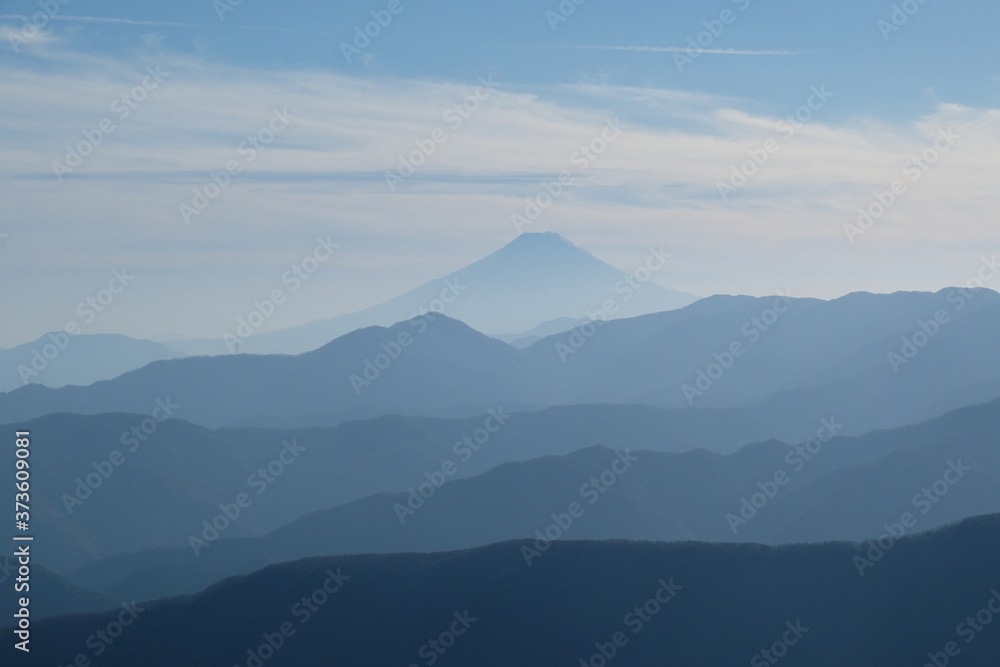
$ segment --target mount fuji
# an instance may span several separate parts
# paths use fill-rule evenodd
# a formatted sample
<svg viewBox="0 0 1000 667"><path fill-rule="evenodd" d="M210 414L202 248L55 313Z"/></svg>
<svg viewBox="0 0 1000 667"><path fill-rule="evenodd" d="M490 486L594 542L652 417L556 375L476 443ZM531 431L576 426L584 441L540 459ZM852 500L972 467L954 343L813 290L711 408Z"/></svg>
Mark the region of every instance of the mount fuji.
<svg viewBox="0 0 1000 667"><path fill-rule="evenodd" d="M526 332L542 324L562 318L583 319L590 312L601 310L610 299L614 304L614 312L608 315L609 319L631 317L681 308L694 302L698 297L666 288L649 280L654 273L665 268L669 255L661 249L650 247L647 262L628 273L608 264L555 232L524 233L490 255L439 279L431 281L387 301L360 311L272 332L254 334L237 351L258 354L296 354L319 348L339 336L367 326L389 326L432 310L462 321L478 331L499 334L506 332ZM188 354L222 354L229 351L222 341L197 340L168 342L173 348Z"/></svg>

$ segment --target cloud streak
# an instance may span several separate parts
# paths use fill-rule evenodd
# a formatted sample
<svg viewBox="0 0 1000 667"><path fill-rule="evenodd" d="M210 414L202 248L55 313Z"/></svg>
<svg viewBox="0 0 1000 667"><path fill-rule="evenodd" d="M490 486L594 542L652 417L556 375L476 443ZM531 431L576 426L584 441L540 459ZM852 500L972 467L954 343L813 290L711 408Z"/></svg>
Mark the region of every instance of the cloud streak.
<svg viewBox="0 0 1000 667"><path fill-rule="evenodd" d="M0 175L13 184L5 198L2 280L12 283L24 275L36 276L11 305L37 333L58 326L43 318L79 302L78 291L119 263L148 266L127 306L104 322L107 329L144 337L175 329L188 336L215 336L245 306L311 237L331 233L346 247L341 263L316 281L323 299L306 299L289 311L288 325L358 309L478 259L514 236L510 216L559 171L575 169L571 156L599 137L605 119L617 116L629 127L530 229L555 230L619 266L630 266L629 249L667 242L677 250L669 285L689 292L769 294L788 285L804 295L837 296L851 290L935 289L960 280L983 252L996 252L993 220L1000 198L992 182L1000 141L1000 111L943 105L917 122L892 126L866 119L833 124L817 112L728 204L720 202L715 184L768 138L789 109L752 113L739 100L659 89L609 86L520 86L497 79L498 91L454 127L445 114L474 95L475 85L429 80L363 78L317 70L255 70L152 50L129 60L58 50L38 69L28 60L12 62L0 75L8 102L0 107ZM954 126L961 139L855 247L845 241L842 229L877 190L899 177L901 163L930 145L939 127ZM189 227L182 223L177 206L231 160L241 160L237 146L265 125L273 108L287 106L294 119ZM73 174L58 183L50 166L107 117L116 125ZM394 194L382 178L438 129L447 128L447 137ZM147 65L159 64L171 75L124 119L114 115L112 104L140 84ZM185 313L185 321L162 322L163 313Z"/></svg>
<svg viewBox="0 0 1000 667"><path fill-rule="evenodd" d="M275 26L261 26L243 25L230 23L224 24L200 24L168 21L150 20L139 20L111 17L62 15L51 15L47 18L51 21L56 21L150 27L167 27L197 29L225 29L258 30L327 35L340 35L340 33L329 31L310 30ZM30 21L31 17L18 14L1 14L0 20L25 20Z"/></svg>
<svg viewBox="0 0 1000 667"><path fill-rule="evenodd" d="M683 46L652 46L630 45L553 45L546 48L637 52L666 53L690 53L726 55L759 56L787 56L800 55L805 52L794 50L756 50L725 48L698 48Z"/></svg>
<svg viewBox="0 0 1000 667"><path fill-rule="evenodd" d="M109 17L78 16L66 15L49 15L47 20L54 21L63 21L89 23L96 23L145 26L176 27L210 27L206 26L186 23L165 21L148 21ZM15 14L1 14L0 20L31 20L31 18L25 15Z"/></svg>

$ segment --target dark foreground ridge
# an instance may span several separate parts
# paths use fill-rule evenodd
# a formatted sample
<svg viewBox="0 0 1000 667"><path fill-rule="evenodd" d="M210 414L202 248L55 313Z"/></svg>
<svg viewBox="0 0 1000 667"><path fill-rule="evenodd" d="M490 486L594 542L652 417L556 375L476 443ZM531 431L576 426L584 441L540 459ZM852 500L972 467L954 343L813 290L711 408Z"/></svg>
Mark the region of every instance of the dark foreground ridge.
<svg viewBox="0 0 1000 667"><path fill-rule="evenodd" d="M686 543L512 541L461 552L315 558L270 567L247 576L232 578L194 596L141 605L137 610L46 619L34 625L30 654L19 655L21 665L71 665L81 655L104 667L170 667L370 665L510 666L594 665L651 666L781 665L881 667L955 664L994 667L1000 652L1000 514L971 519L910 538L886 538L882 545L835 543L779 547Z"/></svg>

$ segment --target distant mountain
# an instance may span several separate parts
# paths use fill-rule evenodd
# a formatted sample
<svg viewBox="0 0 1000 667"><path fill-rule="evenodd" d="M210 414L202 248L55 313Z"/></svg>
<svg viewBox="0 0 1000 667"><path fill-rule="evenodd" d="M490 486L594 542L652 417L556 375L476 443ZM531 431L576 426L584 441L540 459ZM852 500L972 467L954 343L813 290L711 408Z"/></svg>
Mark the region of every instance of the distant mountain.
<svg viewBox="0 0 1000 667"><path fill-rule="evenodd" d="M1000 329L1000 294L989 289L963 290L955 288L937 292L855 293L833 300L779 297L713 296L676 311L611 322L546 337L525 351L537 364L554 361L563 369L560 399L569 402L610 402L626 400L648 404L714 406L751 405L787 390L791 393L840 391L842 383L878 386L880 410L887 399L896 405L924 408L915 399L912 384L934 378L940 387L919 390L920 397L955 390L955 386L988 384L997 391L981 400L989 400L1000 395L1000 364L984 368L983 358L1000 358L1000 343L992 333ZM943 326L932 321L938 312L948 320ZM910 350L903 338L924 343ZM921 322L935 333L929 336L921 331ZM890 384L894 392L889 396L882 390Z"/></svg>
<svg viewBox="0 0 1000 667"><path fill-rule="evenodd" d="M674 311L580 327L541 340L522 351L484 335L455 320L441 316L358 330L304 355L234 355L161 361L93 386L50 389L31 385L0 396L0 421L25 420L55 411L84 413L148 411L157 399L169 396L181 406L183 418L211 427L252 423L310 424L318 420L342 421L343 415L479 413L500 404L524 408L591 403L643 404L664 407L741 408L752 422L771 424L772 436L788 441L806 440L821 417L837 414L849 435L912 423L1000 395L1000 309L1000 294L989 290L952 290L937 293L855 294L831 301L777 297L712 297Z"/></svg>
<svg viewBox="0 0 1000 667"><path fill-rule="evenodd" d="M85 590L74 585L37 563L33 563L29 580L30 590L24 591L31 594L30 610L32 619L70 614L78 614L103 611L118 607L121 601L108 596ZM15 558L3 555L0 559L0 583L12 590L8 593L0 597L0 613L6 622L19 609L17 591L13 590L18 573L19 564Z"/></svg>
<svg viewBox="0 0 1000 667"><path fill-rule="evenodd" d="M541 324L525 332L512 334L490 334L495 338L506 342L519 349L525 349L542 338L567 331L589 321L585 318L562 317Z"/></svg>
<svg viewBox="0 0 1000 667"><path fill-rule="evenodd" d="M915 422L966 405L988 401L1000 395L1000 340L993 334L1000 329L1000 295L993 291L952 288L935 293L855 294L832 300L714 296L676 311L611 322L545 338L524 351L539 367L555 359L560 368L558 401L564 403L623 401L664 406L749 406L758 419L787 426L807 415L812 422L824 413L838 415L852 434ZM794 438L808 437L799 429Z"/></svg>
<svg viewBox="0 0 1000 667"><path fill-rule="evenodd" d="M476 413L497 405L551 405L554 401L542 369L509 345L476 332L459 321L435 315L433 320L422 318L416 323L402 322L391 328L371 327L341 337L316 350L300 355L234 355L189 358L159 362L86 388L66 387L55 390L31 385L0 396L0 421L20 421L53 412L92 414L107 412L149 413L160 399L169 398L179 406L177 416L207 426L216 427L270 415L335 415L373 405L386 412L414 413L458 406L477 406Z"/></svg>
<svg viewBox="0 0 1000 667"><path fill-rule="evenodd" d="M588 311L599 309L607 299L614 299L620 307L614 317L628 317L679 308L694 302L697 297L668 289L648 280L656 274L642 267L638 281L632 275L625 281L626 272L609 265L555 232L522 234L497 251L451 274L429 282L383 303L357 312L274 332L255 334L237 351L259 354L297 354L315 349L335 338L360 328L392 325L432 310L460 320L481 332L525 331L556 318L585 318ZM169 345L190 354L221 354L229 352L223 341L173 341ZM656 258L650 262L664 270L666 259Z"/></svg>
<svg viewBox="0 0 1000 667"><path fill-rule="evenodd" d="M447 460L455 463L454 479L480 474L502 463L570 453L591 446L679 452L701 447L727 453L748 442L768 439L773 429L766 423L755 423L739 410L665 410L643 406L584 405L551 408L543 411L513 413L503 404L491 408L502 424L489 414L457 419L388 416L345 423L332 428L275 429L263 428L206 429L180 419L185 412L179 405L171 418L160 423L148 415L113 413L94 415L54 414L3 427L10 431L28 429L44 446L34 450L33 502L37 537L50 546L38 559L61 572L93 560L149 548L183 544L188 535L240 492L248 490L248 477L275 459L288 441L304 448L302 464L283 468L280 482L266 486L266 499L245 510L226 536L261 535L312 512L384 492L400 492L426 481L426 474L440 470ZM2 454L12 465L13 449ZM465 439L478 437L484 442L466 444ZM498 429L486 437L485 425ZM119 465L109 463L118 451ZM138 427L142 441L131 432Z"/></svg>
<svg viewBox="0 0 1000 667"><path fill-rule="evenodd" d="M543 533L576 502L581 510L571 526L557 531L563 539L598 539L693 540L779 543L876 538L908 512L914 520L903 529L907 534L940 526L965 517L1000 511L1000 453L994 436L1000 426L999 401L908 428L790 446L777 442L757 443L725 457L700 450L678 454L630 450L628 455L595 446L563 457L547 457L501 466L474 478L450 481L440 466L409 493L381 494L310 514L260 538L216 540L110 558L87 565L68 576L78 585L120 597L153 598L196 591L225 576L249 572L268 563L311 556L358 553L427 552L471 547Z"/></svg>
<svg viewBox="0 0 1000 667"><path fill-rule="evenodd" d="M628 665L633 667L779 664L814 667L899 667L952 664L991 667L1000 653L1000 635L988 624L999 599L996 554L1000 552L1000 516L976 517L934 532L884 541L884 545L835 543L780 547L694 543L556 542L550 546L525 539L462 552L316 558L272 567L226 581L194 597L143 604L141 614L111 642L101 643L100 665L130 667L249 665L309 667L336 663L359 667L393 665L477 666ZM116 613L46 619L33 624L31 653L16 656L9 640L3 647L5 664L38 665L70 664L76 655L88 652L87 638L116 620ZM859 564L877 559L859 575Z"/></svg>
<svg viewBox="0 0 1000 667"><path fill-rule="evenodd" d="M66 385L88 385L101 380L109 379L159 360L172 359L185 355L161 344L116 334L84 334L70 335L63 332L51 332L36 340L7 350L0 350L0 392L10 391L32 382L50 387L60 387Z"/></svg>

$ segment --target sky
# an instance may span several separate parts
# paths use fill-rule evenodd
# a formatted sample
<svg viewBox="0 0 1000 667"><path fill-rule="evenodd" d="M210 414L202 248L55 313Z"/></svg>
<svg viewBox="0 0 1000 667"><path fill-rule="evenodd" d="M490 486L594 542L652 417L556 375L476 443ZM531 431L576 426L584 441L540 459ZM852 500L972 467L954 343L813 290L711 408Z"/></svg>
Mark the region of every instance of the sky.
<svg viewBox="0 0 1000 667"><path fill-rule="evenodd" d="M384 0L361 2L180 1L165 6L109 1L0 2L0 300L4 315L0 347L15 346L76 321L84 333L217 338L302 262L314 269L264 331L363 309L471 263L526 232L555 231L627 273L637 267L653 245L670 247L673 264L654 279L664 286L698 295L787 293L831 299L853 291L935 290L967 283L1000 249L995 220L1000 194L994 183L1000 136L1000 61L995 33L1000 7L990 2L712 0L676 2ZM337 245L329 259L310 261L323 242Z"/></svg>

